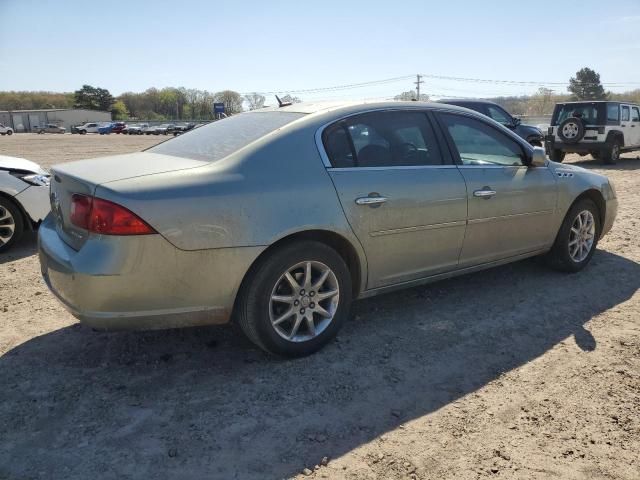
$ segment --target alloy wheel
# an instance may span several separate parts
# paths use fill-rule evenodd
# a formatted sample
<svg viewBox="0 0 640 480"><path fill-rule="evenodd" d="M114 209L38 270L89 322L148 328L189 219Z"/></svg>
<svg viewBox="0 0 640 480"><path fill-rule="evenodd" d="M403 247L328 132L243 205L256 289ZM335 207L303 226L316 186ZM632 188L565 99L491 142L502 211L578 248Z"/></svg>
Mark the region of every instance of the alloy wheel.
<svg viewBox="0 0 640 480"><path fill-rule="evenodd" d="M584 261L592 250L595 238L595 220L593 214L588 210L582 210L576 217L572 225L570 232L570 236L568 245L570 258L576 263Z"/></svg>
<svg viewBox="0 0 640 480"><path fill-rule="evenodd" d="M7 208L0 205L0 246L7 244L11 240L14 235L15 229L15 220L12 214Z"/></svg>
<svg viewBox="0 0 640 480"><path fill-rule="evenodd" d="M333 320L339 305L339 285L335 274L326 264L316 261L305 261L292 266L278 279L271 293L269 305L269 316L273 329L285 340L293 342L302 342L310 340L316 337L326 330Z"/></svg>

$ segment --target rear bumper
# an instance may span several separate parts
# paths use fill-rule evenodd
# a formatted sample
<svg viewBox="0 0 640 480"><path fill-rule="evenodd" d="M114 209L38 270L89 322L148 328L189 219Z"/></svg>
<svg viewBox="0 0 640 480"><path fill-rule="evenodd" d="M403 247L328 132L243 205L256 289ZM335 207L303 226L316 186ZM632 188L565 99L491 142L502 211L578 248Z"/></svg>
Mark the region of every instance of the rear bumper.
<svg viewBox="0 0 640 480"><path fill-rule="evenodd" d="M567 153L588 153L594 151L604 151L607 147L607 142L579 142L575 144L569 144L556 141L554 135L547 135L545 138L545 146L546 152L549 156L552 150L560 150Z"/></svg>
<svg viewBox="0 0 640 480"><path fill-rule="evenodd" d="M79 251L72 249L58 235L50 215L39 228L38 247L43 278L50 289L67 309L83 323L95 328L111 330L132 329L159 329L225 323L229 321L237 292L244 275L264 247L246 247L193 251L178 250L160 235L122 237L92 235Z"/></svg>

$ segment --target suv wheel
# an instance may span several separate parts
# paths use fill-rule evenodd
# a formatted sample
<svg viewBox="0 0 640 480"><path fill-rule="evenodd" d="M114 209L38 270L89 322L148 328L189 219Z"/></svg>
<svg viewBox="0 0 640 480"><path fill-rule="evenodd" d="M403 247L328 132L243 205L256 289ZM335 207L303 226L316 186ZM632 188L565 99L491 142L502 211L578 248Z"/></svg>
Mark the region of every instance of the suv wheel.
<svg viewBox="0 0 640 480"><path fill-rule="evenodd" d="M570 208L560 228L553 246L547 257L550 264L555 269L571 273L578 272L588 264L595 251L600 234L600 217L598 208L592 200L586 198L577 202Z"/></svg>
<svg viewBox="0 0 640 480"><path fill-rule="evenodd" d="M564 160L565 156L565 152L564 151L558 149L554 149L551 151L550 158L552 161L560 163Z"/></svg>
<svg viewBox="0 0 640 480"><path fill-rule="evenodd" d="M263 349L274 354L289 357L298 357L308 355L320 349L333 339L348 316L352 290L350 273L342 257L333 249L321 243L310 241L304 241L282 247L262 261L243 286L237 307L238 320L243 331L250 340Z"/></svg>
<svg viewBox="0 0 640 480"><path fill-rule="evenodd" d="M608 143L608 145L603 157L604 163L607 164L615 164L619 160L622 143L618 138L612 138Z"/></svg>
<svg viewBox="0 0 640 480"><path fill-rule="evenodd" d="M12 130L8 130L6 133L8 136L9 134L9 136L13 134L13 131Z"/></svg>
<svg viewBox="0 0 640 480"><path fill-rule="evenodd" d="M590 153L593 159L598 160L601 158L601 154L599 150L598 152L597 150L595 151L591 151Z"/></svg>

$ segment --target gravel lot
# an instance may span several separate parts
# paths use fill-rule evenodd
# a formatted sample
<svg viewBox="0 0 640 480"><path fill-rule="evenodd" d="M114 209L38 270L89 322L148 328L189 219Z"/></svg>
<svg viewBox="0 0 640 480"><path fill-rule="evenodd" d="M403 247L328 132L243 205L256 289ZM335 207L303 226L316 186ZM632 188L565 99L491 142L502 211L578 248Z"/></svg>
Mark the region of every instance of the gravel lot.
<svg viewBox="0 0 640 480"><path fill-rule="evenodd" d="M261 353L229 326L140 333L98 333L79 325L48 292L40 277L34 235L28 236L13 252L0 256L0 479L175 478L255 479L304 478L357 479L473 479L477 478L640 479L640 204L640 159L628 153L617 165L606 168L587 157L570 156L566 161L608 174L615 183L620 201L619 219L585 271L576 275L557 274L534 259L463 277L358 302L338 340L314 356L294 361L275 360ZM64 161L143 149L167 137L23 134L0 138L0 154L21 156L48 165Z"/></svg>

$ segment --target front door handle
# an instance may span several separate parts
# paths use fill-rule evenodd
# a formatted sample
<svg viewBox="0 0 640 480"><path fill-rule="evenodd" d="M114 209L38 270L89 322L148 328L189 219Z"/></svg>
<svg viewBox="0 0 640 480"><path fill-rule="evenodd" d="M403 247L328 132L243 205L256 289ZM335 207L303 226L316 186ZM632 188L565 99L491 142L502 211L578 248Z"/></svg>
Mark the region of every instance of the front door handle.
<svg viewBox="0 0 640 480"><path fill-rule="evenodd" d="M369 196L365 197L360 197L355 200L356 204L361 205L377 206L386 202L387 198L386 197L378 196Z"/></svg>
<svg viewBox="0 0 640 480"><path fill-rule="evenodd" d="M474 191L473 194L476 197L488 199L496 195L496 191L490 189L490 187L483 187L482 189Z"/></svg>

